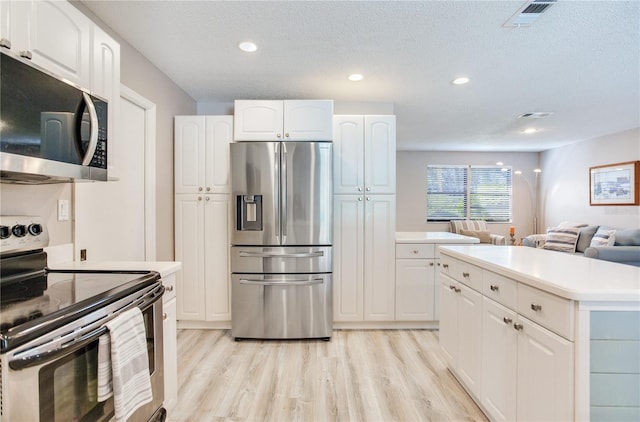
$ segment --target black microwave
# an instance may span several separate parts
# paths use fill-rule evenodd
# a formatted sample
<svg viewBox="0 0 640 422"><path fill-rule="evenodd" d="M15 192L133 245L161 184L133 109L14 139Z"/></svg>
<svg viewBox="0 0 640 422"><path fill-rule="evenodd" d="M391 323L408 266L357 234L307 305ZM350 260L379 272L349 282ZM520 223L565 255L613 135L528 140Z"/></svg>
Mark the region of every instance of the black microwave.
<svg viewBox="0 0 640 422"><path fill-rule="evenodd" d="M75 86L44 71L9 53L1 52L0 59L0 181L19 183L54 183L81 180L107 180L108 106L106 101L93 95L88 91Z"/></svg>

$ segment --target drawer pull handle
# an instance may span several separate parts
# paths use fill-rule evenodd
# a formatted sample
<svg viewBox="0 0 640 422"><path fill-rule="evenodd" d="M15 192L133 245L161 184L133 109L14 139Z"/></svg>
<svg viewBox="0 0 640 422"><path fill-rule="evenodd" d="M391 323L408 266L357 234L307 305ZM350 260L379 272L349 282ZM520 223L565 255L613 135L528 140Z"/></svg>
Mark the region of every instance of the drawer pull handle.
<svg viewBox="0 0 640 422"><path fill-rule="evenodd" d="M516 323L513 325L514 329L519 331L523 329L523 325L519 323Z"/></svg>
<svg viewBox="0 0 640 422"><path fill-rule="evenodd" d="M445 264L447 263L443 264L442 263L443 268L448 269L449 268L449 264Z"/></svg>
<svg viewBox="0 0 640 422"><path fill-rule="evenodd" d="M163 320L167 320L168 316L167 313L163 313Z"/></svg>
<svg viewBox="0 0 640 422"><path fill-rule="evenodd" d="M420 252L418 250L414 250L412 251L414 254L418 254Z"/></svg>
<svg viewBox="0 0 640 422"><path fill-rule="evenodd" d="M461 291L461 289L459 288L454 288L454 290L456 293L460 293Z"/></svg>
<svg viewBox="0 0 640 422"><path fill-rule="evenodd" d="M432 267L435 265L433 264L435 263L431 262L428 264Z"/></svg>
<svg viewBox="0 0 640 422"><path fill-rule="evenodd" d="M504 317L503 318L503 322L506 324L511 324L512 322L512 318Z"/></svg>
<svg viewBox="0 0 640 422"><path fill-rule="evenodd" d="M174 290L174 286L172 285L167 285L169 286L165 286L165 291L168 292L172 292Z"/></svg>
<svg viewBox="0 0 640 422"><path fill-rule="evenodd" d="M496 292L499 290L499 286L495 285L490 285L490 290Z"/></svg>
<svg viewBox="0 0 640 422"><path fill-rule="evenodd" d="M456 289L457 288L453 285L451 285L449 286L450 290L455 291Z"/></svg>
<svg viewBox="0 0 640 422"><path fill-rule="evenodd" d="M531 309L536 312L541 311L542 307L540 304L536 304L532 303L531 305Z"/></svg>
<svg viewBox="0 0 640 422"><path fill-rule="evenodd" d="M470 274L467 272L463 272L462 274L464 278L469 278Z"/></svg>

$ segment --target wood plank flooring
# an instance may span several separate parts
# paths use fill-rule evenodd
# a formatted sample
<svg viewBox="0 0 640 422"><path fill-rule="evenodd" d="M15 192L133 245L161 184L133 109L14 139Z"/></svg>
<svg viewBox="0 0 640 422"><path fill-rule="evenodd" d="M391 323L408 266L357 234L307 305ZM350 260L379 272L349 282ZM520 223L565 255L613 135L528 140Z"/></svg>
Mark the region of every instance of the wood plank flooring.
<svg viewBox="0 0 640 422"><path fill-rule="evenodd" d="M483 421L487 419L446 368L439 349L437 331L419 330L335 330L331 341L233 341L229 330L179 330L178 335L178 365L179 393L177 405L169 411L168 422L188 421L192 422L230 420L241 421Z"/></svg>

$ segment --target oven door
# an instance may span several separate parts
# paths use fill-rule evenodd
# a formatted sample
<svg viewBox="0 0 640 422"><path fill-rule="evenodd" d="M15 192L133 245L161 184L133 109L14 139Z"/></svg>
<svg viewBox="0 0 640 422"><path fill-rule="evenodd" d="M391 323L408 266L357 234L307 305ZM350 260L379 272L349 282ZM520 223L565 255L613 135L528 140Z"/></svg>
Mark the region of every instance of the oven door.
<svg viewBox="0 0 640 422"><path fill-rule="evenodd" d="M98 338L104 333L104 329L98 328L82 336L78 342L74 341L48 354L29 354L29 350L33 345L28 344L2 357L3 383L3 419L20 421L101 421L108 421L114 418L114 406L113 397L103 402L97 402L97 364ZM146 331L153 400L136 411L127 421L147 421L162 405L164 399L163 384L163 362L162 307L161 295L157 286L140 306L142 312ZM38 406L32 405L33 401L25 405L25 398L35 396Z"/></svg>

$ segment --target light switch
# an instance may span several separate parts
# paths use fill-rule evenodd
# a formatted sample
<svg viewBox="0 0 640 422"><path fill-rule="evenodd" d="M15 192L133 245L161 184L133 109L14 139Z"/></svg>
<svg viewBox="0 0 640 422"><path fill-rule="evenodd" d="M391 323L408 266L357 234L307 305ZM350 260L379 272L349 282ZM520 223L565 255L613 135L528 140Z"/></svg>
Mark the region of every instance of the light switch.
<svg viewBox="0 0 640 422"><path fill-rule="evenodd" d="M64 199L60 199L59 201L58 199L58 221L68 221L69 219L69 200Z"/></svg>

